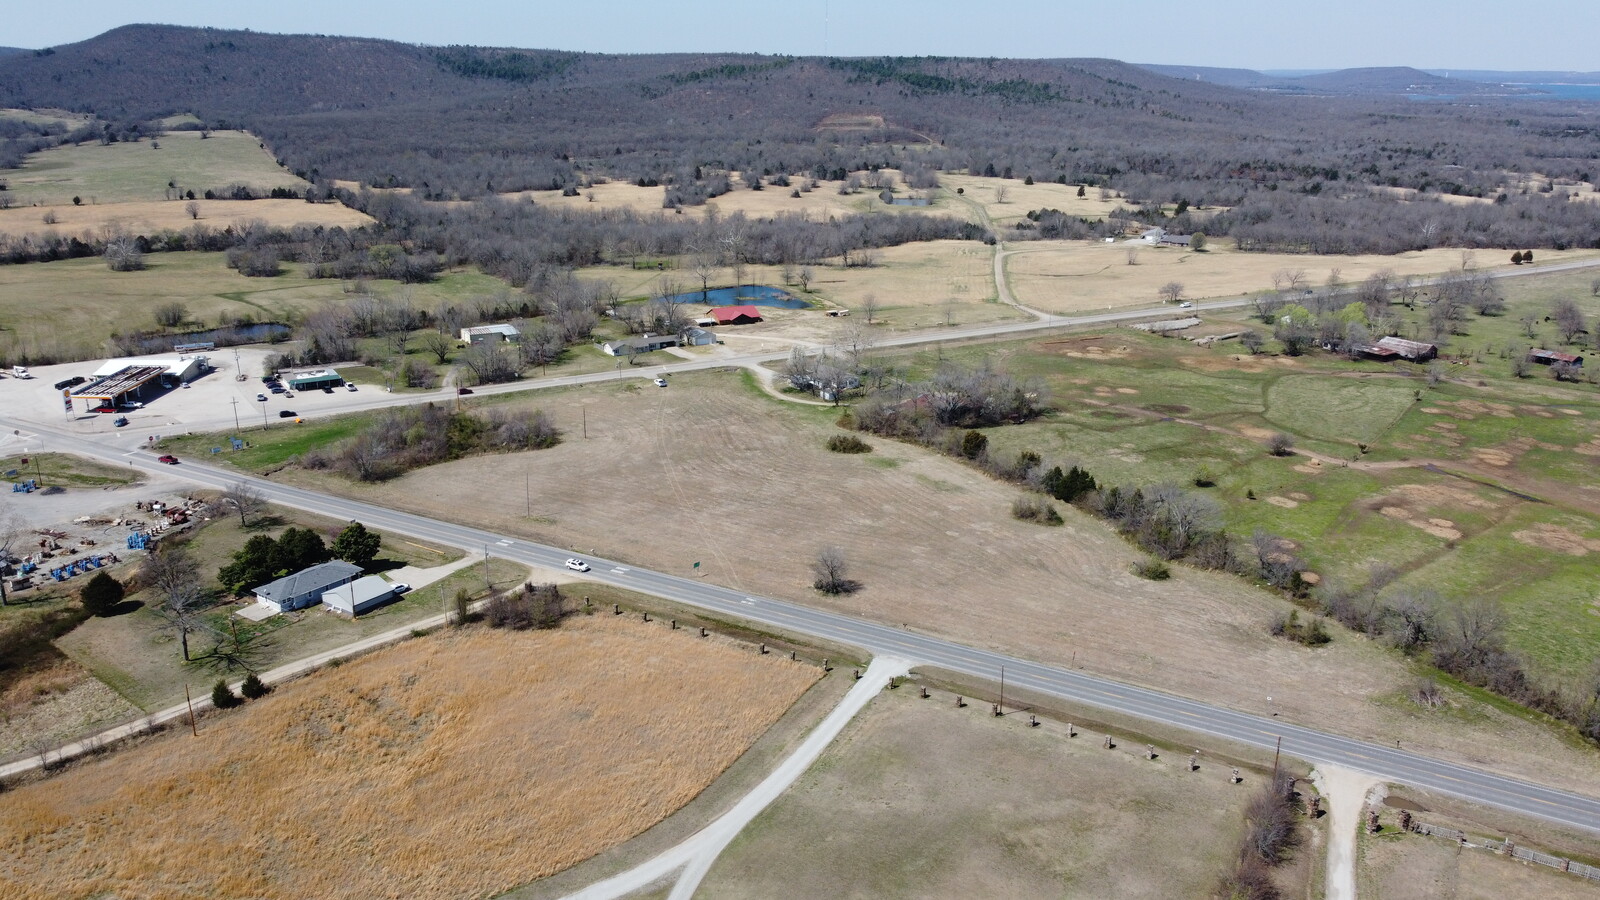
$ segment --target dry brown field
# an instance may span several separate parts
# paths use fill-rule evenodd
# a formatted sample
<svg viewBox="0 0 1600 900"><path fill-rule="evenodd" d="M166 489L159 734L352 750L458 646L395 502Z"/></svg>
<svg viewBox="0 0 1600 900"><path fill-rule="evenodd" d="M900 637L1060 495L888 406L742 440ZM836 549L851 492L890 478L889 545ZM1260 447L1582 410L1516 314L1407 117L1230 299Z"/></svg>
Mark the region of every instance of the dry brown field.
<svg viewBox="0 0 1600 900"><path fill-rule="evenodd" d="M1021 713L996 721L980 703L957 710L945 695L922 701L910 686L878 696L846 729L811 770L743 832L715 863L696 895L704 898L791 897L1066 897L1167 898L1209 896L1231 860L1243 827L1243 807L1262 779L1251 773L1243 785L1229 784L1225 767L1207 766L1192 774L1175 755L1144 759L1142 743L1104 750L1096 733L1067 739L1059 726L1031 728Z"/></svg>
<svg viewBox="0 0 1600 900"><path fill-rule="evenodd" d="M1270 636L1266 624L1289 604L1230 576L1176 568L1172 581L1148 582L1129 571L1140 555L1101 522L1065 508L1066 526L1047 528L1014 520L1009 511L1018 491L951 460L911 446L871 437L875 453L849 457L824 450L836 414L830 409L783 404L744 384L742 373L677 374L668 389L629 384L545 392L525 402L548 411L567 436L560 446L534 454L485 457L443 464L379 486L360 486L290 469L275 477L667 572L690 575L697 560L703 577L748 593L775 596L1061 665L1258 713L1274 711L1289 719L1387 743L1403 737L1410 748L1580 790L1600 791L1600 760L1547 729L1466 696L1452 695L1450 711L1428 713L1406 700L1414 680L1402 659L1367 639L1339 632L1331 646L1310 650ZM810 589L810 565L820 547L843 546L861 592L831 599ZM529 517L523 492L485 488L525 480L534 503Z"/></svg>
<svg viewBox="0 0 1600 900"><path fill-rule="evenodd" d="M260 221L271 227L289 227L303 225L353 228L373 224L371 217L337 203L311 203L290 199L264 199L252 201L199 200L200 216L196 220L185 211L186 201L151 201L97 204L80 206L18 207L0 211L0 233L14 236L51 233L99 239L108 230L150 235L164 231L182 231L198 225L217 231L248 221ZM54 224L44 224L43 217L48 210L58 221Z"/></svg>
<svg viewBox="0 0 1600 900"><path fill-rule="evenodd" d="M1334 268L1343 284L1357 283L1376 272L1390 270L1401 276L1438 274L1461 267L1463 255L1459 249L1440 249L1391 255L1317 256L1236 251L1228 241L1217 240L1204 253L1123 243L1058 242L1016 243L1005 262L1009 286L1017 301L1030 308L1061 314L1110 308L1147 306L1160 301L1159 288L1173 280L1184 285L1186 299L1235 296L1272 289L1272 273L1286 269L1303 271L1310 287L1324 286ZM1512 250L1477 250L1472 258L1479 270L1509 267ZM1543 263L1596 256L1592 251L1539 251L1537 260ZM1128 265L1127 254L1137 248L1136 265Z"/></svg>
<svg viewBox="0 0 1600 900"><path fill-rule="evenodd" d="M0 795L0 894L10 898L253 898L484 897L566 868L655 824L699 794L818 679L816 668L639 622L597 616L573 619L556 632L507 633L478 628L412 641L290 685L239 710L205 718L198 741L180 729L109 757Z"/></svg>
<svg viewBox="0 0 1600 900"><path fill-rule="evenodd" d="M63 657L42 668L28 673L0 690L0 758L8 758L35 745L51 747L99 727L109 727L140 715L138 709L76 662Z"/></svg>

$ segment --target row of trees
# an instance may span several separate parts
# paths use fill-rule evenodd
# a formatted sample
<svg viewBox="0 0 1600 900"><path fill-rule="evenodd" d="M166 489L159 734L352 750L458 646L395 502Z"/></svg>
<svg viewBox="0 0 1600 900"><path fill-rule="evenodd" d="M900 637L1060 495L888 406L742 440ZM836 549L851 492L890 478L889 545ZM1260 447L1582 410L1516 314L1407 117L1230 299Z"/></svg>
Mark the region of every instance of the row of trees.
<svg viewBox="0 0 1600 900"><path fill-rule="evenodd" d="M318 533L311 529L288 528L277 538L262 534L251 536L242 548L234 553L231 561L218 571L218 581L228 590L237 594L317 564L334 559L339 559L364 567L370 564L381 548L381 536L368 530L360 522L351 522L336 538L329 548Z"/></svg>

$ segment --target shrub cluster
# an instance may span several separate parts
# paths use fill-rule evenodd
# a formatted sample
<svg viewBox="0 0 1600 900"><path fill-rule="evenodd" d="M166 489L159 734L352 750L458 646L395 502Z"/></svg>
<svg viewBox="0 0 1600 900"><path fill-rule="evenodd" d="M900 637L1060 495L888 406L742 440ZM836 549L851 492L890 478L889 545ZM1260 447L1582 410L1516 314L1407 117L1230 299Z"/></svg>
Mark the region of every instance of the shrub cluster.
<svg viewBox="0 0 1600 900"><path fill-rule="evenodd" d="M872 446L854 435L835 435L829 439L827 446L829 450L837 453L854 454L871 453Z"/></svg>
<svg viewBox="0 0 1600 900"><path fill-rule="evenodd" d="M267 535L255 535L248 539L243 547L233 554L232 562L219 568L218 580L223 586L236 594L332 558L321 536L311 529L301 529L290 527L276 540Z"/></svg>
<svg viewBox="0 0 1600 900"><path fill-rule="evenodd" d="M1012 516L1019 520L1050 526L1063 525L1063 520L1056 508L1049 500L1036 496L1024 496L1016 499L1012 507Z"/></svg>
<svg viewBox="0 0 1600 900"><path fill-rule="evenodd" d="M1330 642L1331 638L1321 617L1313 617L1308 620L1302 620L1298 610L1292 610L1285 614L1279 614L1272 622L1270 630L1273 635L1286 638L1306 646L1320 646Z"/></svg>
<svg viewBox="0 0 1600 900"><path fill-rule="evenodd" d="M556 445L561 435L547 415L538 410L518 410L492 409L485 413L455 412L432 403L417 407L405 407L388 411L357 435L329 451L312 450L301 457L301 464L314 469L332 469L360 481L383 481L415 468L482 453L544 449Z"/></svg>
<svg viewBox="0 0 1600 900"><path fill-rule="evenodd" d="M486 605L484 616L490 627L517 630L555 628L565 616L571 612L558 586L554 583L538 584L529 582L522 585L520 591L495 596Z"/></svg>

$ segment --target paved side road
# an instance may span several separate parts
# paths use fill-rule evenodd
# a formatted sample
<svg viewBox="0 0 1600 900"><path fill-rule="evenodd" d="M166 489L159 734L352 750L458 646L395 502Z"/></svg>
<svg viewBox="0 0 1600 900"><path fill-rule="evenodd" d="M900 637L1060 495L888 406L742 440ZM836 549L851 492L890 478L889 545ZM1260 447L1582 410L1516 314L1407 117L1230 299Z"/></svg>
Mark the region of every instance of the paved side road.
<svg viewBox="0 0 1600 900"><path fill-rule="evenodd" d="M1410 785L1600 833L1600 800L1510 777L1085 674L1062 669L789 602L754 596L706 582L591 558L591 579L793 633L864 649L872 655L907 659L975 678L995 680L1004 666L1007 684L1062 700L1091 706L1264 749L1273 749L1281 738L1283 752L1313 763L1336 765L1393 782ZM269 501L457 547L476 550L532 566L560 568L571 551L229 472L189 461L175 468L195 483L219 488L244 479L256 486ZM151 470L158 465L148 453L119 454L92 441L71 435L45 434L48 447Z"/></svg>

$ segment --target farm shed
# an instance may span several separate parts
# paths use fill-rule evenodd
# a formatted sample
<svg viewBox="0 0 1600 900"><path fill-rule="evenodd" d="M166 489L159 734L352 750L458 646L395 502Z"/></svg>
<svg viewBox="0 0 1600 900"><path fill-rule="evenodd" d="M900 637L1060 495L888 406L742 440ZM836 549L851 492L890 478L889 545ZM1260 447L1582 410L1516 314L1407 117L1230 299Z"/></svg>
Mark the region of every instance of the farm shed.
<svg viewBox="0 0 1600 900"><path fill-rule="evenodd" d="M319 603L326 592L355 580L361 573L361 568L347 562L336 560L313 566L253 589L257 602L278 613L299 609Z"/></svg>
<svg viewBox="0 0 1600 900"><path fill-rule="evenodd" d="M653 335L648 334L637 337L602 343L601 350L610 356L622 356L631 353L645 353L679 345L680 341L678 337L673 335Z"/></svg>
<svg viewBox="0 0 1600 900"><path fill-rule="evenodd" d="M1396 356L1414 362L1424 362L1437 358L1438 348L1434 344L1409 340L1397 337L1390 336L1379 339L1374 346L1379 351L1390 351L1386 353L1372 353L1369 347L1368 355L1381 359L1391 359Z"/></svg>
<svg viewBox="0 0 1600 900"><path fill-rule="evenodd" d="M322 604L335 612L352 617L361 614L394 598L393 584L375 575L370 575L323 592L321 596Z"/></svg>
<svg viewBox="0 0 1600 900"><path fill-rule="evenodd" d="M1528 358L1531 362L1547 366L1561 364L1570 365L1576 367L1582 367L1584 358L1580 356L1546 349L1534 349L1529 351Z"/></svg>
<svg viewBox="0 0 1600 900"><path fill-rule="evenodd" d="M1189 248L1192 243L1192 236L1188 235L1181 235L1163 234L1157 242L1158 246L1164 246L1184 248Z"/></svg>
<svg viewBox="0 0 1600 900"><path fill-rule="evenodd" d="M339 387L345 382L336 370L326 369L288 375L287 381L290 390L313 390L328 387Z"/></svg>
<svg viewBox="0 0 1600 900"><path fill-rule="evenodd" d="M520 335L520 331L516 326L505 323L462 328L460 332L461 341L475 345L487 342L508 342L515 341Z"/></svg>
<svg viewBox="0 0 1600 900"><path fill-rule="evenodd" d="M718 342L715 334L697 326L692 326L682 331L682 341L684 346L702 346L713 345Z"/></svg>
<svg viewBox="0 0 1600 900"><path fill-rule="evenodd" d="M736 306L717 307L709 310L710 315L721 325L740 324L749 324L762 321L762 317L758 309L752 305L738 305Z"/></svg>

